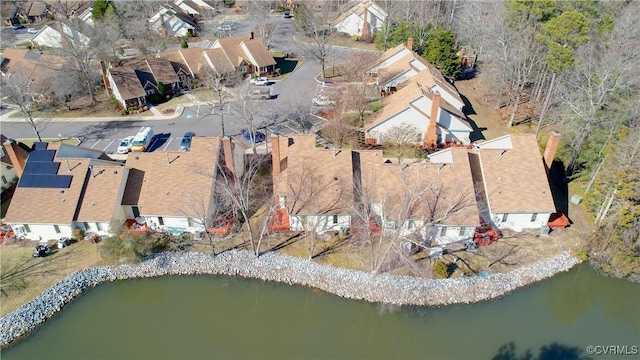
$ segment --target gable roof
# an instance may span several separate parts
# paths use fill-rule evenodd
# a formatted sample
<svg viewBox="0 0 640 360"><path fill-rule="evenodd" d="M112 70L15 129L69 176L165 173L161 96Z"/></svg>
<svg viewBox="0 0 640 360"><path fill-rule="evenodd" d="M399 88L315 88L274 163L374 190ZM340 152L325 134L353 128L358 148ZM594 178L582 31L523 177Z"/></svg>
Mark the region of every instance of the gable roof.
<svg viewBox="0 0 640 360"><path fill-rule="evenodd" d="M110 222L114 216L114 209L121 207L122 194L129 170L119 163L94 161L90 166L89 172L86 179L86 183L77 214L75 220L85 222Z"/></svg>
<svg viewBox="0 0 640 360"><path fill-rule="evenodd" d="M226 55L222 48L217 48L213 49L206 49L203 53L211 68L220 73L226 73L235 71L235 66Z"/></svg>
<svg viewBox="0 0 640 360"><path fill-rule="evenodd" d="M128 157L126 165L131 169L122 201L122 205L138 205L142 215L156 216L201 217L201 209L208 209L213 196L214 177L220 146L220 139L212 137L193 137L190 152L154 152L134 153Z"/></svg>
<svg viewBox="0 0 640 360"><path fill-rule="evenodd" d="M279 138L281 146L280 158L286 157L287 167L277 176L276 195L286 195L286 205L290 214L311 215L349 213L353 205L353 172L351 151L316 148L315 134L307 134L305 135L291 135L287 138Z"/></svg>
<svg viewBox="0 0 640 360"><path fill-rule="evenodd" d="M46 224L70 224L73 220L88 170L90 159L82 158L69 158L65 160L58 157L59 143L48 143L47 150L56 150L54 161L60 162L57 172L58 175L71 175L72 177L69 188L46 188L17 186L14 192L13 197L4 221L9 223ZM27 164L35 159L27 158ZM65 165L67 161L69 166Z"/></svg>
<svg viewBox="0 0 640 360"><path fill-rule="evenodd" d="M250 39L246 36L235 36L233 37L221 38L215 41L211 48L212 49L220 48L223 52L216 52L214 56L220 56L222 53L235 68L241 65L245 61L251 63L256 66L263 67L277 64L260 39Z"/></svg>
<svg viewBox="0 0 640 360"><path fill-rule="evenodd" d="M28 12L28 16L34 16L32 17L39 16L43 16L47 11L47 4L43 2L35 1L32 2Z"/></svg>
<svg viewBox="0 0 640 360"><path fill-rule="evenodd" d="M6 76L11 76L11 74L17 74L23 78L31 80L32 82L30 87L40 94L47 94L55 89L51 88L58 73L67 63L64 58L50 54L44 54L24 49L7 48L3 50L2 55L5 59L2 70Z"/></svg>
<svg viewBox="0 0 640 360"><path fill-rule="evenodd" d="M418 219L429 214L429 203L434 204L434 193L440 193L439 204L436 208L436 214L445 215L447 210L454 210L452 216L444 216L438 223L462 226L479 226L479 221L467 149L459 148L446 149L431 155L437 160L425 160L409 164L385 163L381 150L369 150L331 149L317 148L315 134L277 137L282 167L281 173L277 175L274 195L286 195L286 206L290 214L309 215L353 213L357 196L365 196L368 204L381 204L387 216L397 217L402 209L397 207L414 200L415 206L412 219Z"/></svg>
<svg viewBox="0 0 640 360"><path fill-rule="evenodd" d="M370 11L373 15L377 17L381 20L385 20L388 15L385 11L381 8L372 0L360 0L340 15L333 23L334 27L341 22L350 16L355 15L359 17L363 17L365 10L370 7L374 7L374 11ZM381 16L375 14L379 12Z"/></svg>
<svg viewBox="0 0 640 360"><path fill-rule="evenodd" d="M153 76L157 86L157 82L161 82L165 84L169 84L178 82L179 78L168 60L161 58L148 58L145 60L148 69L149 69Z"/></svg>
<svg viewBox="0 0 640 360"><path fill-rule="evenodd" d="M478 144L478 151L486 193L491 213L555 213L555 207L546 174L538 144L534 134L511 134L492 140Z"/></svg>
<svg viewBox="0 0 640 360"><path fill-rule="evenodd" d="M135 70L128 68L118 68L116 69L109 69L109 73L120 95L124 100L137 98L146 96L146 93L140 82Z"/></svg>

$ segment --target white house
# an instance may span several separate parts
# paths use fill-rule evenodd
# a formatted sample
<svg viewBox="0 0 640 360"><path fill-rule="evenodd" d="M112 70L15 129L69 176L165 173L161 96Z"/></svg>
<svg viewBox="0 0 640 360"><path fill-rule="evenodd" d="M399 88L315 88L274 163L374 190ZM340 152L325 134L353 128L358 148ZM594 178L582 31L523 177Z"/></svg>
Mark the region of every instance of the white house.
<svg viewBox="0 0 640 360"><path fill-rule="evenodd" d="M380 150L361 150L316 148L315 135L292 135L288 137L271 137L274 193L277 210L271 230L312 231L319 233L349 229L357 233L367 227L374 235L386 235L397 234L408 239L419 240L422 244L441 245L471 239L479 222L472 177L466 148L450 148L432 154L428 160L403 164L386 162ZM371 216L367 221L362 220L367 213Z"/></svg>
<svg viewBox="0 0 640 360"><path fill-rule="evenodd" d="M352 36L358 36L364 39L372 39L375 35L382 27L388 15L384 9L379 6L372 0L360 0L350 8L339 16L334 22L333 28L338 32L346 33Z"/></svg>
<svg viewBox="0 0 640 360"><path fill-rule="evenodd" d="M179 10L177 11L173 9L171 5L166 4L148 20L152 29L153 29L163 36L180 37L186 37L189 32L195 32L196 24L192 17Z"/></svg>
<svg viewBox="0 0 640 360"><path fill-rule="evenodd" d="M438 87L433 85L429 86L429 82L423 79L431 77L429 70L425 69L405 82L404 87L383 99L383 108L365 121L365 135L367 143L374 143L379 145L396 142L390 130L407 125L415 130L415 143L430 148L470 144L470 135L473 130L463 113L457 108L451 105L443 96L447 92L440 92Z"/></svg>
<svg viewBox="0 0 640 360"><path fill-rule="evenodd" d="M57 239L61 237L72 237L74 228L89 231L94 231L101 235L108 234L110 221L114 219L124 220L124 214L120 205L128 173L124 165L111 160L100 151L57 143L35 143L28 157L4 221L11 226L17 236L35 240Z"/></svg>
<svg viewBox="0 0 640 360"><path fill-rule="evenodd" d="M396 91L403 87L409 80L417 81L434 91L439 92L444 100L453 107L461 111L464 106L464 102L456 88L450 83L446 79L438 69L433 65L429 63L412 49L413 45L413 39L409 38L406 45L401 44L382 53L366 70L366 72L384 96Z"/></svg>
<svg viewBox="0 0 640 360"><path fill-rule="evenodd" d="M550 215L555 212L555 207L542 158L536 138L534 134L510 134L477 144L477 152L484 191L490 219L499 229L511 229L517 231L528 229L539 229L543 226L547 225Z"/></svg>
<svg viewBox="0 0 640 360"><path fill-rule="evenodd" d="M38 46L54 48L62 48L63 44L63 41L69 42L75 46L88 47L90 40L90 38L75 29L73 29L66 24L57 22L57 23L50 25L46 25L30 40L34 45Z"/></svg>

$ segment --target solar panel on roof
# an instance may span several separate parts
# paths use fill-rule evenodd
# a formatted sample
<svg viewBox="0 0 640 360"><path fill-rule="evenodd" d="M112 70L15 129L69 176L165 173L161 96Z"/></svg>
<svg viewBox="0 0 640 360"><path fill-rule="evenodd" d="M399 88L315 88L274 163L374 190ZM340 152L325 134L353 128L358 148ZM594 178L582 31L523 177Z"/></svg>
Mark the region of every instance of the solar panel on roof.
<svg viewBox="0 0 640 360"><path fill-rule="evenodd" d="M34 142L32 146L32 150L46 150L47 148L48 143L44 142Z"/></svg>
<svg viewBox="0 0 640 360"><path fill-rule="evenodd" d="M23 174L18 184L18 187L41 188L69 188L72 179L72 175L43 175L37 174L25 175Z"/></svg>
<svg viewBox="0 0 640 360"><path fill-rule="evenodd" d="M55 150L35 150L30 153L29 154L27 162L32 161L46 161L50 162L54 160L53 159L55 155Z"/></svg>
<svg viewBox="0 0 640 360"><path fill-rule="evenodd" d="M28 161L25 166L23 173L28 175L35 174L46 174L57 175L60 163L56 162L38 161Z"/></svg>

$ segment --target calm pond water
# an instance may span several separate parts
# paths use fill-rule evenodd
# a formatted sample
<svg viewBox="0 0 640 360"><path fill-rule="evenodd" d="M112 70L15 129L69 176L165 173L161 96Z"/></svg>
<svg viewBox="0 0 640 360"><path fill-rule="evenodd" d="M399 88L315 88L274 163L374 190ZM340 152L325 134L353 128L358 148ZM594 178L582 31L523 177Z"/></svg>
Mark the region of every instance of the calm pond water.
<svg viewBox="0 0 640 360"><path fill-rule="evenodd" d="M509 354L521 355L529 348L536 357L544 347L546 359L570 358L577 353L586 356L586 345L640 345L640 285L599 276L588 266L584 265L546 281L518 291L499 300L480 304L443 307L393 307L347 300L310 289L229 277L199 276L131 280L103 285L89 291L29 338L2 353L2 359L140 359L283 358L436 359L489 359L497 355L502 346L512 344L516 349ZM500 359L516 359L508 356Z"/></svg>

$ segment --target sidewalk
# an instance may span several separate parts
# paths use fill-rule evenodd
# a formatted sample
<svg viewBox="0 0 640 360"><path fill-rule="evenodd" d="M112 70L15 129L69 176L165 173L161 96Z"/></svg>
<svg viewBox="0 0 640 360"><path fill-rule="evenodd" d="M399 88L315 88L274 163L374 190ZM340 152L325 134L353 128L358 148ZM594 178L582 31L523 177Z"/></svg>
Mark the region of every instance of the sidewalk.
<svg viewBox="0 0 640 360"><path fill-rule="evenodd" d="M176 109L173 114L163 115L158 109L151 105L149 109L154 115L150 116L137 116L131 115L107 117L75 117L67 118L63 117L41 118L33 118L37 122L93 122L116 121L142 121L165 120L169 120L174 119L182 115L185 106L190 106L195 104L188 103L186 104L180 104L176 106ZM24 117L18 116L10 117L14 114L19 114L19 110L13 110L0 115L0 122L25 122Z"/></svg>

